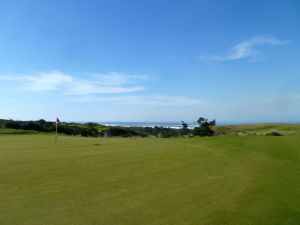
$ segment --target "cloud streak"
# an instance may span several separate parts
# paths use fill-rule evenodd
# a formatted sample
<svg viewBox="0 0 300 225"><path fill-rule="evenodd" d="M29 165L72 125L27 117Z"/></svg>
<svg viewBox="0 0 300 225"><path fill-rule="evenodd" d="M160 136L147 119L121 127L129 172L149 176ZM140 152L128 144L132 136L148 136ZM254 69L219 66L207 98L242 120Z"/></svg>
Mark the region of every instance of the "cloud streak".
<svg viewBox="0 0 300 225"><path fill-rule="evenodd" d="M66 101L81 102L99 102L117 105L144 106L193 106L203 104L204 102L195 98L189 98L181 96L172 96L158 95L146 96L140 93L147 88L142 84L149 78L146 76L140 76L117 73L118 72L112 72L105 74L86 74L80 77L71 75L57 71L53 71L46 73L39 73L27 75L0 75L0 80L4 80L15 83L20 90L41 94L40 93L48 92L63 96Z"/></svg>
<svg viewBox="0 0 300 225"><path fill-rule="evenodd" d="M54 91L58 92L62 94L71 95L103 94L111 94L130 93L145 90L145 86L138 85L147 77L143 76L139 77L140 76L124 75L119 73L113 72L106 74L102 74L90 76L84 76L84 78L80 78L72 76L68 74L63 73L59 71L53 71L48 73L39 73L28 75L14 75L10 76L6 75L0 75L0 80L5 80L9 81L16 82L20 85L20 89L37 92Z"/></svg>
<svg viewBox="0 0 300 225"><path fill-rule="evenodd" d="M268 46L275 46L284 45L290 42L289 40L283 40L273 37L257 37L239 43L231 47L228 53L224 55L215 55L206 57L204 58L209 60L216 61L228 61L244 59L248 58L250 62L252 62L260 60L263 58L261 51L262 48Z"/></svg>
<svg viewBox="0 0 300 225"><path fill-rule="evenodd" d="M192 106L205 104L205 102L201 100L193 98L189 98L180 96L169 96L159 95L155 95L153 96L113 96L108 97L90 96L84 96L77 99L74 101L85 102L106 102L118 105L137 105L142 106L140 105L147 106Z"/></svg>

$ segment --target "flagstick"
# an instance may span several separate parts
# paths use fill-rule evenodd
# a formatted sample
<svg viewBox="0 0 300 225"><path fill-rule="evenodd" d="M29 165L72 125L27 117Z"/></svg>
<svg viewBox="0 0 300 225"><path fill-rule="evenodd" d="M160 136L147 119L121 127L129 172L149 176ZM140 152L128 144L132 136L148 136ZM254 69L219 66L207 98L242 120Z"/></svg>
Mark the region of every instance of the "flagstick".
<svg viewBox="0 0 300 225"><path fill-rule="evenodd" d="M57 128L57 124L58 124L56 120L56 131L55 142L56 145L57 141L57 135L58 137Z"/></svg>

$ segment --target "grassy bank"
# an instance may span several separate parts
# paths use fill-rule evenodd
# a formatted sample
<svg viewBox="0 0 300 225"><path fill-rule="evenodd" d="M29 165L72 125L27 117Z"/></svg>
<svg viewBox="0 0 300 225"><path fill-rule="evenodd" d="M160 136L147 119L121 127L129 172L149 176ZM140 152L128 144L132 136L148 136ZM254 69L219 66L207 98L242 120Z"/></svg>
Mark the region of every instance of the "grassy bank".
<svg viewBox="0 0 300 225"><path fill-rule="evenodd" d="M4 128L0 128L0 135L15 134L35 134L39 133L37 131L27 130L18 129Z"/></svg>
<svg viewBox="0 0 300 225"><path fill-rule="evenodd" d="M216 135L248 135L265 135L273 131L276 131L283 135L300 135L300 124L274 124L268 123L270 124L254 124L236 125L218 126L214 127L214 131L216 132Z"/></svg>

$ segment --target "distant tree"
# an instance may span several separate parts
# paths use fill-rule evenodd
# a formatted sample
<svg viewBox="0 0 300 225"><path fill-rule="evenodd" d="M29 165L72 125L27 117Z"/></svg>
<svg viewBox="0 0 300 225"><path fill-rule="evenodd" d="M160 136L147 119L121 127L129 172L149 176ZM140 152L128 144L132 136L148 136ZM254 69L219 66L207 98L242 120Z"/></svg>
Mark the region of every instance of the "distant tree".
<svg viewBox="0 0 300 225"><path fill-rule="evenodd" d="M212 136L214 135L214 131L211 128L211 126L215 126L216 124L216 120L208 121L208 119L201 117L197 120L199 127L195 127L194 130L194 135L199 136Z"/></svg>
<svg viewBox="0 0 300 225"><path fill-rule="evenodd" d="M202 123L207 122L207 119L206 119L202 117L200 117L197 121L197 122L199 125L200 127Z"/></svg>
<svg viewBox="0 0 300 225"><path fill-rule="evenodd" d="M9 120L5 123L5 127L9 128L18 129L22 129L22 124L17 121Z"/></svg>
<svg viewBox="0 0 300 225"><path fill-rule="evenodd" d="M216 126L216 120L214 119L208 123L210 124L208 125L212 126Z"/></svg>
<svg viewBox="0 0 300 225"><path fill-rule="evenodd" d="M82 128L81 131L81 136L88 137L96 137L100 136L98 130L95 128Z"/></svg>
<svg viewBox="0 0 300 225"><path fill-rule="evenodd" d="M187 135L190 131L188 127L188 124L183 121L181 121L181 128L182 126L181 130L181 134L183 135Z"/></svg>
<svg viewBox="0 0 300 225"><path fill-rule="evenodd" d="M99 124L91 122L89 122L87 123L83 124L89 127L97 127Z"/></svg>
<svg viewBox="0 0 300 225"><path fill-rule="evenodd" d="M41 119L37 121L40 125L45 125L47 122L43 119Z"/></svg>
<svg viewBox="0 0 300 225"><path fill-rule="evenodd" d="M109 137L118 136L123 137L127 137L138 136L137 132L130 128L122 127L109 127L111 128L107 129L106 134Z"/></svg>

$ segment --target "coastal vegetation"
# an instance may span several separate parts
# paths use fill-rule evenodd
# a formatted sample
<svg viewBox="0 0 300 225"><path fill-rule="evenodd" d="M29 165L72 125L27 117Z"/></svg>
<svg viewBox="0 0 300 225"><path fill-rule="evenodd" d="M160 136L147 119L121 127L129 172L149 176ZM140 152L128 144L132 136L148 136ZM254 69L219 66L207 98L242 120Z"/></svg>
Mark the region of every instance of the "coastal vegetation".
<svg viewBox="0 0 300 225"><path fill-rule="evenodd" d="M159 126L149 127L129 127L111 126L107 126L95 123L60 123L58 127L58 132L63 134L75 136L94 137L131 137L135 136L144 137L150 136L168 138L168 137L189 136L211 136L215 133L211 128L216 125L216 120L208 121L207 119L200 117L198 120L199 127L193 129L189 128L187 124L183 120L181 123L181 128L177 129L166 127ZM0 120L0 127L6 128L39 132L55 132L56 126L55 122L50 122L42 119L35 121L26 121L4 120Z"/></svg>
<svg viewBox="0 0 300 225"><path fill-rule="evenodd" d="M263 124L252 124L230 125L217 125L215 120L209 121L201 116L198 120L198 126L193 128L189 127L187 123L181 120L181 126L177 129L168 127L158 126L149 127L145 126L133 126L129 127L121 126L108 126L95 123L60 123L58 126L58 133L74 136L93 137L160 137L164 138L175 137L215 136L230 135L248 136L255 135L265 135L274 136L293 135L300 134L300 124L273 124L269 123ZM44 133L51 133L55 132L55 122L45 121L46 120L29 121L0 120L0 134L21 134Z"/></svg>

